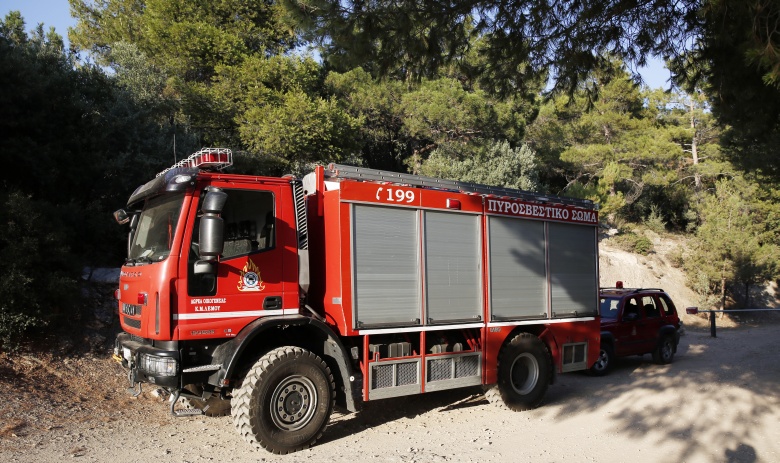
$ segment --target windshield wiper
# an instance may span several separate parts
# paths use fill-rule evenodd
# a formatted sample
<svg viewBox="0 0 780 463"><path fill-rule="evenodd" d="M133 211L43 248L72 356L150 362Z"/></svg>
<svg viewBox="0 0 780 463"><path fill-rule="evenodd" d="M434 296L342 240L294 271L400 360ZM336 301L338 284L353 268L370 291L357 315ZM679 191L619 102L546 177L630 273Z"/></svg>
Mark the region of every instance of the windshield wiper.
<svg viewBox="0 0 780 463"><path fill-rule="evenodd" d="M148 263L152 263L152 260L147 256L140 256L136 258L127 258L125 262L125 265L132 266L139 264Z"/></svg>

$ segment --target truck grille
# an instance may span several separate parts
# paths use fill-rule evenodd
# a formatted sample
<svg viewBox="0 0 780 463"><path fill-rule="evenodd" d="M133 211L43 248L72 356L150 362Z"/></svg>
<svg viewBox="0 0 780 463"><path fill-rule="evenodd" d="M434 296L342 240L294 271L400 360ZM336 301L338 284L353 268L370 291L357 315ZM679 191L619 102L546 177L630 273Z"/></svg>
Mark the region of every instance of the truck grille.
<svg viewBox="0 0 780 463"><path fill-rule="evenodd" d="M419 364L417 360L410 362L396 362L388 364L373 365L372 389L394 387L407 385L418 384L418 378Z"/></svg>
<svg viewBox="0 0 780 463"><path fill-rule="evenodd" d="M480 358L478 355L468 355L464 356L428 359L428 382L456 379L476 376L480 374L479 366Z"/></svg>
<svg viewBox="0 0 780 463"><path fill-rule="evenodd" d="M141 328L141 320L130 319L130 318L126 316L124 317L123 318L124 324L132 328L139 329Z"/></svg>

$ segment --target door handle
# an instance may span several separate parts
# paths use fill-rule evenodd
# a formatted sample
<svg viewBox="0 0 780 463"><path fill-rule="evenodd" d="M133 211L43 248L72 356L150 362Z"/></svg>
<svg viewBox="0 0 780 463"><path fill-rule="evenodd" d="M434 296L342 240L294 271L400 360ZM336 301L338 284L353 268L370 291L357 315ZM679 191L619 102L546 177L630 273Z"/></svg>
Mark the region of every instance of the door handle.
<svg viewBox="0 0 780 463"><path fill-rule="evenodd" d="M277 310L282 308L282 298L279 296L269 296L264 299L263 306L263 310Z"/></svg>

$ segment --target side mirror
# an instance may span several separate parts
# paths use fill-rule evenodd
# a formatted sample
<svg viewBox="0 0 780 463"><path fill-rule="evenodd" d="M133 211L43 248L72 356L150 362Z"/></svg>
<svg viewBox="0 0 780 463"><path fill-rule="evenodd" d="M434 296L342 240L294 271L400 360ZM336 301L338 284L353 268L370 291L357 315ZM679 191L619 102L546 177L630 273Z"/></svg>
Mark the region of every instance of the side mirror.
<svg viewBox="0 0 780 463"><path fill-rule="evenodd" d="M215 275L217 272L217 268L216 261L203 260L199 260L194 263L193 273L196 275Z"/></svg>
<svg viewBox="0 0 780 463"><path fill-rule="evenodd" d="M223 251L224 245L224 220L217 214L220 214L227 200L227 194L217 188L212 188L206 194L203 200L201 210L204 214L201 218L199 232L199 254L201 259L195 262L194 273L199 274L217 274L217 268L216 261Z"/></svg>
<svg viewBox="0 0 780 463"><path fill-rule="evenodd" d="M115 219L118 224L122 225L129 222L130 220L130 215L123 209L119 209L113 213L113 215Z"/></svg>
<svg viewBox="0 0 780 463"><path fill-rule="evenodd" d="M216 215L208 214L201 217L199 233L200 238L199 245L199 253L202 260L215 261L222 254L224 245L224 222L222 218Z"/></svg>
<svg viewBox="0 0 780 463"><path fill-rule="evenodd" d="M129 226L130 230L128 234L127 243L127 255L129 256L131 251L131 247L134 235L138 225L140 214L138 211L128 213L122 209L114 213L115 219L116 217L118 223L123 224L129 222ZM120 223L120 218L121 217L122 221ZM120 217L117 217L118 213Z"/></svg>
<svg viewBox="0 0 780 463"><path fill-rule="evenodd" d="M204 214L220 214L227 200L228 195L218 188L210 188L203 199L201 210Z"/></svg>

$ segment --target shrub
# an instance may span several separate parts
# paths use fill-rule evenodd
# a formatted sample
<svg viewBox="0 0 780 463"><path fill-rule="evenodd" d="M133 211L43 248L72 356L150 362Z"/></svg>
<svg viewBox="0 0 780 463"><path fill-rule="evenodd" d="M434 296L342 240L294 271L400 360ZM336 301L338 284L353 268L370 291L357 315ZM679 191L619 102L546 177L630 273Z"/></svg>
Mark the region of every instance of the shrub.
<svg viewBox="0 0 780 463"><path fill-rule="evenodd" d="M75 302L78 298L76 278L79 265L69 251L63 231L62 210L40 201L36 201L17 192L0 195L0 286L0 294L4 295L0 303L0 343L4 349L11 350L33 329L42 328L60 319L67 320L74 319Z"/></svg>
<svg viewBox="0 0 780 463"><path fill-rule="evenodd" d="M667 223L663 219L656 205L651 205L650 212L644 220L644 224L651 230L656 233L660 234L666 231L666 227Z"/></svg>
<svg viewBox="0 0 780 463"><path fill-rule="evenodd" d="M668 254L668 257L671 265L675 268L683 268L685 261L683 252L681 248L676 248Z"/></svg>
<svg viewBox="0 0 780 463"><path fill-rule="evenodd" d="M643 255L647 255L653 251L654 247L651 240L644 236L638 235L632 232L628 232L614 237L610 239L617 247L626 251L637 253Z"/></svg>

